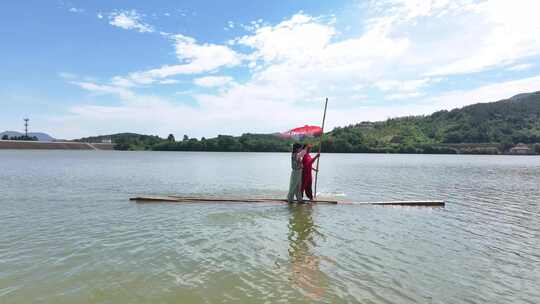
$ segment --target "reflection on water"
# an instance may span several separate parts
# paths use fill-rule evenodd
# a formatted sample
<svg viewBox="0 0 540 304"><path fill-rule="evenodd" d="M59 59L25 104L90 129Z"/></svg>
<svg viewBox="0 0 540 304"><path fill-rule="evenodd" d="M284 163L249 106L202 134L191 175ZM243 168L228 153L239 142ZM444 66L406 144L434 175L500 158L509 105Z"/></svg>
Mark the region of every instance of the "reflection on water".
<svg viewBox="0 0 540 304"><path fill-rule="evenodd" d="M309 204L289 204L290 215L288 227L289 231L288 237L289 243L289 258L291 266L291 282L296 287L307 297L312 300L319 300L325 295L328 279L320 269L321 258L315 254L315 248L316 246L315 237L318 233L316 224L314 225L312 214L314 208Z"/></svg>

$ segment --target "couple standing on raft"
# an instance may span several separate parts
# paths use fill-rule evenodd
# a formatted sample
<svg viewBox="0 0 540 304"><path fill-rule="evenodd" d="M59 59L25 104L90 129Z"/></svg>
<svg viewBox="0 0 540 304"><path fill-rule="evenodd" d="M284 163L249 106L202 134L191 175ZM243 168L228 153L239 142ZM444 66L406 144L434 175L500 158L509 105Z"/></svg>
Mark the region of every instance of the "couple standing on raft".
<svg viewBox="0 0 540 304"><path fill-rule="evenodd" d="M294 143L291 158L291 165L292 169L288 194L287 199L289 203L293 203L295 195L298 203L303 203L303 193L305 193L309 200L313 200L312 187L312 170L317 171L312 166L313 162L320 156L319 152L315 157L311 158L310 153L312 146L311 144L306 145L302 145L298 143Z"/></svg>

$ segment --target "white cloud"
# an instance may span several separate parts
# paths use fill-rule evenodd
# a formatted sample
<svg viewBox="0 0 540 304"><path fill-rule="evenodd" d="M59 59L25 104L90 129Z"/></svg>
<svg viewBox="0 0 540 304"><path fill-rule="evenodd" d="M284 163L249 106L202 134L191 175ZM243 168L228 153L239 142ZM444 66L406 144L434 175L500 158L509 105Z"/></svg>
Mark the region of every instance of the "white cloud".
<svg viewBox="0 0 540 304"><path fill-rule="evenodd" d="M183 66L183 73L198 73L206 71L211 71L224 66L234 66L240 64L241 60L241 55L226 46L208 43L198 44L195 39L182 35L174 35L176 53L179 60L186 62Z"/></svg>
<svg viewBox="0 0 540 304"><path fill-rule="evenodd" d="M194 79L194 83L199 86L206 87L220 87L228 84L232 82L232 77L226 76L205 76L207 77L203 77Z"/></svg>
<svg viewBox="0 0 540 304"><path fill-rule="evenodd" d="M454 30L463 35L460 46L444 44L449 48L448 52L454 52L454 58L443 64L431 70L428 74L435 75L461 74L479 72L487 69L512 63L523 57L540 55L540 20L537 14L540 9L540 2L535 0L523 0L518 3L505 0L491 0L468 6L466 14L459 18L459 23L449 23L456 26Z"/></svg>
<svg viewBox="0 0 540 304"><path fill-rule="evenodd" d="M219 134L240 134L246 132L270 132L287 130L291 127L307 123L318 124L322 110L322 99L317 103L317 107L303 108L299 106L265 98L256 102L249 99L257 95L241 96L233 95L241 99L236 103L230 103L213 95L197 95L198 107L190 107L185 104L185 95L192 92L178 92L177 97L167 98L148 95L118 95L115 90L86 84L87 89L110 92L121 97L121 105L111 106L79 105L71 108L68 115L51 118L58 124L70 127L53 131L57 136L69 138L72 134L85 135L103 134L114 132L130 131L165 136L171 132L177 135L188 134L192 136L213 136ZM336 99L330 99L327 120L328 129L362 121L383 120L392 117L411 115L428 114L443 109L450 109L480 102L489 102L507 98L520 93L537 91L540 76L482 86L474 89L448 92L426 98L416 104L400 104L392 106L363 106L345 108L334 107ZM157 121L154 117L161 117Z"/></svg>
<svg viewBox="0 0 540 304"><path fill-rule="evenodd" d="M179 91L175 92L175 95L190 95L194 92L191 90L185 90L183 91Z"/></svg>
<svg viewBox="0 0 540 304"><path fill-rule="evenodd" d="M127 10L123 11L115 12L109 15L109 23L114 26L129 30L130 29L135 29L141 32L154 32L153 27L141 21L142 16L134 10Z"/></svg>
<svg viewBox="0 0 540 304"><path fill-rule="evenodd" d="M69 12L76 13L83 13L84 11L84 9L73 7L72 6L69 10Z"/></svg>
<svg viewBox="0 0 540 304"><path fill-rule="evenodd" d="M537 76L486 85L470 90L457 90L448 92L444 92L436 96L429 97L422 101L423 104L431 104L437 109L451 109L476 103L497 101L508 98L521 93L533 92L540 91L540 75Z"/></svg>
<svg viewBox="0 0 540 304"><path fill-rule="evenodd" d="M132 87L136 85L134 82L124 77L118 76L114 76L110 81L113 86L124 87Z"/></svg>
<svg viewBox="0 0 540 304"><path fill-rule="evenodd" d="M363 96L362 89L372 82L377 81L385 76L389 68L409 47L408 39L401 37L391 37L388 25L380 22L373 23L364 34L359 37L333 42L336 36L336 31L331 24L304 14L298 14L274 26L264 26L254 30L251 34L235 39L234 44L252 47L253 52L246 57L253 69L251 80L246 83L234 86L229 90L222 92L216 96L206 96L203 102L221 104L241 103L244 99L247 107L250 103L266 101L273 103L298 104L305 103L309 104L326 96L332 96L344 104L355 104L359 99L350 96Z"/></svg>
<svg viewBox="0 0 540 304"><path fill-rule="evenodd" d="M104 17L102 13L97 13L97 18L99 19L103 19L103 17Z"/></svg>
<svg viewBox="0 0 540 304"><path fill-rule="evenodd" d="M83 89L94 93L101 94L114 94L119 96L123 98L131 98L135 96L132 92L125 88L107 85L103 85L97 84L90 82L86 82L72 81L71 83L78 86Z"/></svg>
<svg viewBox="0 0 540 304"><path fill-rule="evenodd" d="M264 23L265 22L261 19L257 19L259 20L254 20L247 24L238 24L239 27L247 31L253 31L261 27Z"/></svg>
<svg viewBox="0 0 540 304"><path fill-rule="evenodd" d="M381 9L389 11L393 19L407 22L416 20L414 19L429 17L441 17L456 11L465 10L476 1L474 0L398 0L383 0L378 2Z"/></svg>
<svg viewBox="0 0 540 304"><path fill-rule="evenodd" d="M130 131L165 136L171 132L177 135L188 134L192 136L209 136L217 134L238 134L244 132L266 132L270 130L287 130L294 122L294 109L289 105L269 103L265 102L259 103L256 109L252 106L247 108L220 106L215 108L186 106L186 97L180 94L171 98L167 98L145 95L121 99L120 105L112 106L80 105L71 108L68 115L55 117L54 122L64 124L62 130L55 131L58 136L69 137L65 130L69 129L71 134L92 135L90 134ZM305 115L312 115L316 112L305 111ZM161 118L157 121L155 117Z"/></svg>
<svg viewBox="0 0 540 304"><path fill-rule="evenodd" d="M313 52L319 52L324 48L335 33L334 29L326 25L315 22L313 18L309 16L301 14L296 14L291 19L282 22L274 27L268 26L258 28L253 35L247 35L236 40L238 44L249 46L256 50L254 54L254 58L259 58L267 62L279 60L291 60L308 58L314 56Z"/></svg>
<svg viewBox="0 0 540 304"><path fill-rule="evenodd" d="M441 81L441 78L424 78L422 79L401 81L393 80L384 80L378 81L374 83L374 87L378 88L379 90L387 93L394 92L390 94L385 96L385 100L390 100L411 99L426 95L422 91L421 93L421 89L433 83Z"/></svg>
<svg viewBox="0 0 540 304"><path fill-rule="evenodd" d="M180 82L179 80L173 79L167 79L159 81L160 84L176 84Z"/></svg>
<svg viewBox="0 0 540 304"><path fill-rule="evenodd" d="M144 71L136 72L130 74L123 78L132 83L143 84L150 84L155 82L159 79L181 74L196 74L213 71L225 67L232 67L240 64L243 56L226 46L206 43L200 44L193 38L178 34L173 36L174 44L177 57L183 64L173 65L165 65L159 68Z"/></svg>
<svg viewBox="0 0 540 304"><path fill-rule="evenodd" d="M374 86L383 91L390 91L394 90L402 92L408 92L415 91L427 85L431 81L428 77L423 79L405 81L389 80L383 80L375 83Z"/></svg>
<svg viewBox="0 0 540 304"><path fill-rule="evenodd" d="M507 68L507 70L512 71L521 71L529 69L533 67L533 64L518 64Z"/></svg>
<svg viewBox="0 0 540 304"><path fill-rule="evenodd" d="M388 100L398 100L416 98L422 96L426 95L425 94L420 92L410 92L408 93L396 93L385 96L385 99Z"/></svg>

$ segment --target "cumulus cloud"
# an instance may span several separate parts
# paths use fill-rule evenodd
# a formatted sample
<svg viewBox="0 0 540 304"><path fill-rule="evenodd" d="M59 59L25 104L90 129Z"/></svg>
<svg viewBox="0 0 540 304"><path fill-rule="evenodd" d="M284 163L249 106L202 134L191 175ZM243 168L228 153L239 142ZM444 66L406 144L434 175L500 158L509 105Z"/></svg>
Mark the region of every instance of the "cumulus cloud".
<svg viewBox="0 0 540 304"><path fill-rule="evenodd" d="M237 39L237 43L248 46L256 50L253 55L253 59L261 59L267 62L282 60L300 60L305 61L305 58L317 55L312 52L319 52L324 49L332 37L335 33L334 29L326 25L315 22L312 17L302 14L296 14L290 19L282 22L275 26L265 26L257 29L253 35L247 35Z"/></svg>
<svg viewBox="0 0 540 304"><path fill-rule="evenodd" d="M519 93L538 90L539 77L534 77L491 84L471 89L425 94L434 83L444 83L452 75L474 73L500 67L512 70L522 70L528 68L527 64L515 64L540 53L540 20L533 14L538 3L526 0L520 6L497 0L479 2L463 0L410 1L400 0L377 1L366 15L360 35L344 36L332 21L300 13L274 25L256 21L249 26L236 25L248 30L246 34L231 40L227 45L199 42L188 36L167 34L172 41L179 63L115 77L106 85L76 84L92 92L117 96L123 100L122 106L110 107L79 106L73 115L107 117L120 121L134 115L142 115L138 119L168 134L173 128L184 130L191 135L210 136L218 133L271 132L306 123L317 123L320 118L320 106L325 97L329 97L332 111L327 119L330 127L366 120L376 120L403 115L426 114L437 110L506 98ZM224 86L214 94L195 94L190 90L159 101L154 97L149 97L154 103L142 103L143 97L131 95L138 85L149 85L168 81L173 75L198 75L192 82L199 86ZM226 73L223 68L245 66L249 71L245 81L236 83ZM145 120L149 111L163 115L162 128ZM185 106L194 101L198 107ZM397 98L401 103L386 102ZM221 76L212 76L218 70Z"/></svg>
<svg viewBox="0 0 540 304"><path fill-rule="evenodd" d="M338 103L355 105L360 99L351 96L363 96L362 91L357 89L378 80L388 72L389 66L399 58L409 47L409 39L402 37L392 37L388 24L377 22L372 24L362 36L348 39L334 41L338 33L331 23L300 13L276 25L261 26L249 34L235 39L232 44L250 47L252 52L246 55L246 60L257 63L251 78L248 82L234 86L215 95L199 97L199 102L211 106L231 105L245 107L258 107L261 103L294 105L301 104L314 106L314 102L328 96ZM304 118L298 117L298 124Z"/></svg>
<svg viewBox="0 0 540 304"><path fill-rule="evenodd" d="M141 21L142 17L143 16L134 10L126 10L122 11L114 12L109 15L109 23L114 26L129 30L132 29L138 30L138 31L143 33L146 32L154 32L153 27ZM99 19L99 13L98 16Z"/></svg>
<svg viewBox="0 0 540 304"><path fill-rule="evenodd" d="M238 66L242 60L242 55L228 47L223 45L204 43L200 44L193 38L178 34L172 37L177 57L181 64L169 65L165 65L158 68L144 71L134 72L125 77L117 76L114 78L117 82L121 82L126 86L137 84L151 84L161 79L181 74L196 74L214 71L220 68Z"/></svg>

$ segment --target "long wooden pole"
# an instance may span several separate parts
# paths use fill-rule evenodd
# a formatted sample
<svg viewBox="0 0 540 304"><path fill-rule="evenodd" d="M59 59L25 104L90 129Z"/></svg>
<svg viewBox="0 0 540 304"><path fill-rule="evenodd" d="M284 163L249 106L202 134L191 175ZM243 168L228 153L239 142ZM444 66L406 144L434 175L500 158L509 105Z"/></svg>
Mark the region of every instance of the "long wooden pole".
<svg viewBox="0 0 540 304"><path fill-rule="evenodd" d="M323 117L321 129L322 129L322 133L320 139L318 153L319 153L319 157L317 158L316 169L315 180L314 195L313 193L315 199L317 195L317 184L319 169L319 164L320 156L322 145L322 141L324 133L324 129L326 114L327 110L328 98L326 98L325 104Z"/></svg>
<svg viewBox="0 0 540 304"><path fill-rule="evenodd" d="M130 198L130 201L135 201L139 203L157 203L161 202L182 203L268 203L272 202L285 203L289 202L285 199L279 198L230 198L208 197L194 197L172 196L142 196L140 197L136 197ZM397 206L420 206L441 207L445 207L445 202L441 200L428 200L406 201L396 201L362 202L343 201L325 200L318 200L313 203L341 204L348 205L374 205Z"/></svg>
<svg viewBox="0 0 540 304"><path fill-rule="evenodd" d="M140 196L136 197L133 197L128 200L140 203L269 203L273 202L280 203L287 203L287 199L277 198L230 198L208 197L198 197L176 196ZM445 207L445 202L440 200L406 201L369 202L334 201L330 200L321 200L312 202L319 204L322 203L328 204L351 205L355 205L359 206L364 205L399 206L416 206L439 207Z"/></svg>

